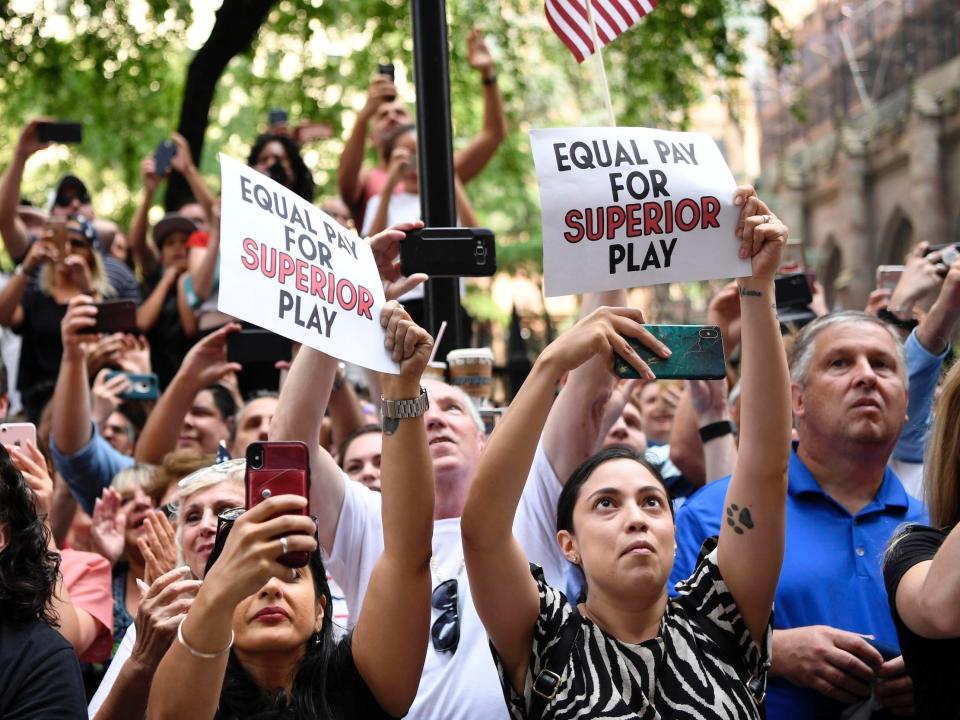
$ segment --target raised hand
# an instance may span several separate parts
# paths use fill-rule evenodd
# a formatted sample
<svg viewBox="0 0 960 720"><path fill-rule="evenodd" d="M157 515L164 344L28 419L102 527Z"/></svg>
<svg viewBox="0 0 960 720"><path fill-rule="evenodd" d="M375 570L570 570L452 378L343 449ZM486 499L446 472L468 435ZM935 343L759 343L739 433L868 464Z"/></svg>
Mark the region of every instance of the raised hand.
<svg viewBox="0 0 960 720"><path fill-rule="evenodd" d="M175 636L179 624L188 611L201 584L199 580L189 579L189 568L181 566L162 575L150 583L141 600L135 622L137 630L137 636L131 657L142 667L153 671L165 654Z"/></svg>
<svg viewBox="0 0 960 720"><path fill-rule="evenodd" d="M727 402L728 392L726 379L712 380L701 380L684 380L691 402L702 426L708 423L719 421L727 416Z"/></svg>
<svg viewBox="0 0 960 720"><path fill-rule="evenodd" d="M373 254L384 288L386 300L393 300L429 279L426 274L418 273L408 277L402 275L399 262L400 244L405 237L407 231L419 229L424 226L422 221L417 220L401 223L391 226L367 239Z"/></svg>
<svg viewBox="0 0 960 720"><path fill-rule="evenodd" d="M361 111L361 116L365 121L370 119L374 114L379 106L386 102L392 102L397 96L396 87L390 77L382 74L377 74L371 81L368 91L367 99L364 106Z"/></svg>
<svg viewBox="0 0 960 720"><path fill-rule="evenodd" d="M84 259L80 255L74 254L69 254L64 258L63 263L69 271L71 280L75 287L82 293L92 293L92 279L89 267Z"/></svg>
<svg viewBox="0 0 960 720"><path fill-rule="evenodd" d="M399 302L390 300L381 311L380 324L385 330L385 348L391 352L392 359L400 364L399 380L413 382L419 387L420 378L429 360L434 341L427 331L415 324ZM391 375L383 374L380 383L385 387L392 385Z"/></svg>
<svg viewBox="0 0 960 720"><path fill-rule="evenodd" d="M788 235L788 229L770 210L764 202L757 197L755 190L750 186L741 186L735 191L734 204L741 208L735 235L740 242L739 258L744 259L751 258L753 278L759 280L772 280L780 266L783 252Z"/></svg>
<svg viewBox="0 0 960 720"><path fill-rule="evenodd" d="M8 449L11 458L15 465L21 472L27 485L33 492L38 515L42 518L48 518L52 508L53 500L53 481L48 471L45 459L34 443L28 442L20 447L12 447Z"/></svg>
<svg viewBox="0 0 960 720"><path fill-rule="evenodd" d="M176 151L170 162L170 168L182 174L188 173L194 166L191 150L188 142L180 133L172 132L170 138L176 146Z"/></svg>
<svg viewBox="0 0 960 720"><path fill-rule="evenodd" d="M21 132L16 148L17 155L23 160L25 160L38 151L50 146L51 142L44 142L39 139L38 127L40 123L52 121L52 118L45 117L33 119L26 124Z"/></svg>
<svg viewBox="0 0 960 720"><path fill-rule="evenodd" d="M40 267L47 263L55 262L59 259L59 255L56 245L49 239L51 235L50 230L45 230L43 236L37 241L31 245L26 256L23 261L23 269L26 274L30 275Z"/></svg>
<svg viewBox="0 0 960 720"><path fill-rule="evenodd" d="M152 195L156 190L159 185L161 179L156 173L155 159L152 153L141 162L141 181L145 190Z"/></svg>
<svg viewBox="0 0 960 720"><path fill-rule="evenodd" d="M96 323L97 308L93 304L93 300L90 296L81 294L69 299L67 310L61 324L61 337L65 358L76 360L83 359L86 353L84 347L89 341L91 336L82 334L83 329L93 327Z"/></svg>
<svg viewBox="0 0 960 720"><path fill-rule="evenodd" d="M227 361L227 337L233 332L240 331L240 325L236 323L228 323L195 344L184 358L177 375L190 379L195 386L200 388L215 384L231 372L238 372L243 368L240 364Z"/></svg>
<svg viewBox="0 0 960 720"><path fill-rule="evenodd" d="M224 607L232 608L246 597L258 591L274 576L285 580L292 578L291 568L277 561L284 552L313 552L317 549L316 526L312 518L298 514L307 507L307 498L291 495L280 495L268 499L247 511L236 520L221 554L204 579L204 587L225 601ZM281 543L280 538L285 538L286 543Z"/></svg>
<svg viewBox="0 0 960 720"><path fill-rule="evenodd" d="M575 369L597 355L604 357L612 373L615 354L619 354L646 380L656 379L654 374L629 343L627 338L634 338L661 357L666 358L672 354L671 350L647 331L643 326L644 320L640 309L601 307L585 317L551 343L543 352L556 367L564 372Z"/></svg>
<svg viewBox="0 0 960 720"><path fill-rule="evenodd" d="M108 560L112 566L116 564L122 555L125 548L125 534L127 521L126 514L121 510L122 500L118 492L112 488L105 488L101 497L95 501L90 531L91 543L94 551L100 554Z"/></svg>
<svg viewBox="0 0 960 720"><path fill-rule="evenodd" d="M157 511L148 514L144 521L144 529L137 541L137 545L145 562L144 582L149 584L174 569L177 560L176 539L175 530L163 512Z"/></svg>
<svg viewBox="0 0 960 720"><path fill-rule="evenodd" d="M147 374L151 372L150 347L148 340L143 336L136 336L127 334L122 337L122 343L118 359L118 363L125 372L133 374Z"/></svg>
<svg viewBox="0 0 960 720"><path fill-rule="evenodd" d="M493 59L489 50L486 45L483 33L478 27L473 27L468 36L468 49L467 58L470 66L484 73L492 69L493 65Z"/></svg>
<svg viewBox="0 0 960 720"><path fill-rule="evenodd" d="M105 423L110 414L114 412L122 403L121 395L129 390L131 385L129 378L123 374L119 374L107 379L111 371L109 368L104 368L97 374L91 390L92 398L92 418L100 427Z"/></svg>

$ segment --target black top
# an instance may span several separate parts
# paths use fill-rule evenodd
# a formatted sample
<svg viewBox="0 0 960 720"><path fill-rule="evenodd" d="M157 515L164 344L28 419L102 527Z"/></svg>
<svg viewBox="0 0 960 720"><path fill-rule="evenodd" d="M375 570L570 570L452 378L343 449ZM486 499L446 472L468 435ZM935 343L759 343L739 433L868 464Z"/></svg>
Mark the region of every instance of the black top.
<svg viewBox="0 0 960 720"><path fill-rule="evenodd" d="M540 567L530 565L540 593L540 611L534 630L530 662L523 695L517 694L495 649L491 646L512 720L539 720L529 716L533 678L540 673L567 620L579 621L582 626L554 697L546 703L543 719L591 718L661 720L678 717L687 720L757 720L761 715L749 686L754 681L763 687L770 662L772 637L769 625L759 645L755 644L717 566L714 538L704 543L700 563L691 577L678 585L679 596L668 600L658 637L638 644L624 643L602 631L596 624L581 615L575 617L563 594L546 584ZM716 638L723 638L722 648Z"/></svg>
<svg viewBox="0 0 960 720"><path fill-rule="evenodd" d="M932 559L950 532L919 525L912 525L907 528L903 537L896 542L884 565L884 576L889 602L906 668L913 681L916 712L918 718L934 718L941 720L960 717L960 700L957 693L957 680L960 676L960 638L937 640L921 637L906 627L896 608L896 592L901 580L908 570L919 563Z"/></svg>
<svg viewBox="0 0 960 720"><path fill-rule="evenodd" d="M156 322L147 335L150 346L152 372L157 374L160 387L165 388L176 373L183 358L190 346L181 324L177 304L177 285L175 282L165 298ZM154 272L144 280L143 294L145 299L149 297L160 282L164 271L159 264Z"/></svg>
<svg viewBox="0 0 960 720"><path fill-rule="evenodd" d="M87 718L85 695L79 664L72 647L58 632L40 621L33 621L25 625L12 625L3 619L0 612L0 716L6 720L45 720L52 718L67 720Z"/></svg>
<svg viewBox="0 0 960 720"><path fill-rule="evenodd" d="M259 720L394 720L379 705L356 667L352 654L352 633L337 644L327 664L326 677L326 700L331 712L329 716L319 715L308 719L299 715L291 707L268 705L266 701L260 706L253 706L248 702L241 702L243 708L242 713L219 708L214 720L233 720L240 717ZM318 697L314 703L319 709L324 705ZM230 704L221 701L221 706ZM261 694L261 698L266 700L265 694Z"/></svg>
<svg viewBox="0 0 960 720"><path fill-rule="evenodd" d="M35 285L30 285L25 291L21 301L24 322L13 330L22 336L22 340L17 387L31 416L37 407L37 416L52 395L63 351L60 326L67 309L67 304L58 304L53 297L42 291Z"/></svg>

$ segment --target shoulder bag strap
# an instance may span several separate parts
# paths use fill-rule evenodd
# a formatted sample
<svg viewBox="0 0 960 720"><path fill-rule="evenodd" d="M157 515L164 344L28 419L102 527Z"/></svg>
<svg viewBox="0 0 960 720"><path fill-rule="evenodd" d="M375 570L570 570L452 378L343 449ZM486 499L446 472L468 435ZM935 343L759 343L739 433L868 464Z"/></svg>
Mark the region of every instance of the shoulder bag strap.
<svg viewBox="0 0 960 720"><path fill-rule="evenodd" d="M562 628L559 640L549 651L543 663L540 671L533 682L531 700L526 720L540 720L546 708L547 703L554 697L559 689L563 672L568 663L577 640L582 630L582 618L577 608L573 607L571 613Z"/></svg>

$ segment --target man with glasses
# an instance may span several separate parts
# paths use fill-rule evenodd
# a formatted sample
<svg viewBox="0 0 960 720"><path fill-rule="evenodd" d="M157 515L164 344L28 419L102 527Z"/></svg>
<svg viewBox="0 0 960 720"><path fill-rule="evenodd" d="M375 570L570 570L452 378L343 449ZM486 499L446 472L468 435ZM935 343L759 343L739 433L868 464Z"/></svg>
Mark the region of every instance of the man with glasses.
<svg viewBox="0 0 960 720"><path fill-rule="evenodd" d="M0 180L0 235L11 258L18 263L24 259L31 244L36 238L30 234L26 225L17 213L21 185L26 162L32 155L50 144L39 139L38 126L41 121L36 119L29 122L22 131L10 162ZM66 217L80 215L91 221L95 217L89 192L85 184L76 176L69 174L61 178L54 190L49 211L51 217ZM131 270L119 260L103 253L98 241L94 240L94 247L102 255L107 276L119 299L132 299L139 303L141 299L140 288Z"/></svg>

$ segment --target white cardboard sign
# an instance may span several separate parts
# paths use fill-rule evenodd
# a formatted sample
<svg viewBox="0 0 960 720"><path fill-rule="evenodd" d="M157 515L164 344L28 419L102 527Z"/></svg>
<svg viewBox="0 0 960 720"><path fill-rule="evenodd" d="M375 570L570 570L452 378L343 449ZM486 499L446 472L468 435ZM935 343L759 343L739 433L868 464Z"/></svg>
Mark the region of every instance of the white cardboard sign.
<svg viewBox="0 0 960 720"><path fill-rule="evenodd" d="M397 374L398 366L384 349L384 332L378 319L386 299L370 246L325 213L266 176L232 158L221 154L221 241L218 309L228 314L314 348L332 356L377 371Z"/></svg>
<svg viewBox="0 0 960 720"><path fill-rule="evenodd" d="M531 141L540 192L543 229L544 291L547 296L625 288L672 282L750 276L750 261L738 259L739 244L734 234L740 209L732 204L736 183L716 144L709 135L640 128L593 127L532 130Z"/></svg>

